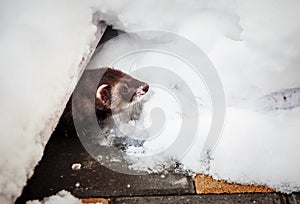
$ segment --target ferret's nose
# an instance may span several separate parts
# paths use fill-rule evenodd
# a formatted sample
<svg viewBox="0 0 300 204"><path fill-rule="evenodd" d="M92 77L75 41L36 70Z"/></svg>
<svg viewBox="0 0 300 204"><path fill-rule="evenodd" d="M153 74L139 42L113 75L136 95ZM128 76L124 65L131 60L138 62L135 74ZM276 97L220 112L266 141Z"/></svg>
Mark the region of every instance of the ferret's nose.
<svg viewBox="0 0 300 204"><path fill-rule="evenodd" d="M142 90L146 93L149 89L149 85L148 84L144 84Z"/></svg>

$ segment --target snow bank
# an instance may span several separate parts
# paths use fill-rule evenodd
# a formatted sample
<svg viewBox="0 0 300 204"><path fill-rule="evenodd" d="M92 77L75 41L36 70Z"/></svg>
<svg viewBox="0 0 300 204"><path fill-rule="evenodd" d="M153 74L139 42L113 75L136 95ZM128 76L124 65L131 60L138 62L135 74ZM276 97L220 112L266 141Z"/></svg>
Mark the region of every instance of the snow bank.
<svg viewBox="0 0 300 204"><path fill-rule="evenodd" d="M175 32L189 39L202 48L218 71L224 87L227 105L226 120L221 140L211 156L210 160L205 163L200 162L200 150L203 144L203 138L197 138L194 144L186 155L181 161L187 169L197 172L201 171L212 175L216 178L245 183L266 184L278 190L285 192L298 191L300 187L299 163L297 159L300 154L299 123L300 125L299 101L300 73L299 69L300 49L300 20L297 16L300 9L300 2L296 0L282 1L269 0L262 2L257 0L248 2L242 1L221 1L214 1L126 1L121 5L111 1L103 1L100 7L95 6L99 11L98 16L113 25L114 28L130 32L146 29L160 29ZM143 170L147 169L160 170L161 164L166 164L172 155L166 157L156 156L154 160L148 161L130 158L131 154L143 156L151 150L169 145L176 135L168 133L169 137L149 146L147 142L141 147L130 147L127 153L128 158L132 163L132 168ZM134 38L123 37L106 44L92 62L92 66L100 65L103 60L114 54L116 50L132 47L139 49L139 44L135 43ZM156 57L145 54L129 58L119 63L124 70L130 72L144 66L149 66L148 60L155 66L160 66L162 56ZM154 106L163 107L154 98L145 103L145 116ZM167 101L168 107L176 113L177 109L167 97L163 97L160 101ZM172 62L167 65L175 70L181 66ZM182 78L189 81L190 74L181 74ZM161 40L163 35L153 39L153 44ZM202 96L199 107L207 102ZM204 129L210 125L201 123L199 127ZM187 52L191 55L196 54ZM165 45L163 41L161 46Z"/></svg>
<svg viewBox="0 0 300 204"><path fill-rule="evenodd" d="M40 1L34 0L26 1L12 1L8 0L0 2L0 23L1 27L0 38L1 73L0 88L1 95L0 110L1 114L0 123L0 153L1 157L0 164L0 203L12 203L19 196L26 181L32 174L35 166L42 156L43 149L60 116L85 64L81 57L89 57L93 45L96 41L95 35L97 27L92 24L93 10L88 6L79 1Z"/></svg>
<svg viewBox="0 0 300 204"><path fill-rule="evenodd" d="M227 119L225 123L224 133L219 143L212 156L213 160L211 164L209 173L218 178L224 178L228 180L243 183L266 184L280 191L289 193L293 191L300 191L300 179L299 170L300 166L298 160L300 153L299 148L300 140L299 142L300 107L296 108L291 111L281 110L273 112L262 113L245 109L231 107L227 109Z"/></svg>
<svg viewBox="0 0 300 204"><path fill-rule="evenodd" d="M75 197L70 193L68 191L62 190L55 195L45 198L41 201L35 200L26 202L26 204L79 204L83 203L79 199Z"/></svg>

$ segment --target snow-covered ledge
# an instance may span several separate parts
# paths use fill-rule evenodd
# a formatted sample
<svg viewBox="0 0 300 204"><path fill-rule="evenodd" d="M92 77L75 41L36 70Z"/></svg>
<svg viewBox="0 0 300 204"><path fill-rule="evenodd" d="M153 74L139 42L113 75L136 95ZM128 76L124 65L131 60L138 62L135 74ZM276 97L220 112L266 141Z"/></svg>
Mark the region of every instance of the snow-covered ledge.
<svg viewBox="0 0 300 204"><path fill-rule="evenodd" d="M28 179L33 173L34 168L42 157L44 148L62 113L66 103L83 71L90 59L106 27L105 23L99 23L97 27L93 22L93 10L76 1L33 1L24 2L2 1L0 7L1 19L0 46L1 86L0 90L1 96L0 109L1 113L0 126L0 203L13 203L20 194Z"/></svg>

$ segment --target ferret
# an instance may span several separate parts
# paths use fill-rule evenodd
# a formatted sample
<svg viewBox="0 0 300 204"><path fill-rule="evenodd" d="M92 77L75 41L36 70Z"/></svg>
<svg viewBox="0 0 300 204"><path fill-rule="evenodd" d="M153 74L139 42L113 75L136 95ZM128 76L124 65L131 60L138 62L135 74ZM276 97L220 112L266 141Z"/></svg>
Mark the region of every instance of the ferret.
<svg viewBox="0 0 300 204"><path fill-rule="evenodd" d="M98 85L95 97L96 113L98 118L103 120L112 115L119 113L126 108L133 104L144 95L148 92L149 88L148 84L140 81L130 76L119 70L115 70L108 67L105 72Z"/></svg>
<svg viewBox="0 0 300 204"><path fill-rule="evenodd" d="M113 114L117 114L134 104L149 91L149 85L146 83L138 80L119 70L110 68L99 68L101 69L85 70L72 95L68 103L64 114L67 118L68 124L73 120L77 131L78 131L76 123L83 127L84 131L89 132L89 127L93 128L96 119L101 130L104 127ZM91 131L93 135L95 132Z"/></svg>

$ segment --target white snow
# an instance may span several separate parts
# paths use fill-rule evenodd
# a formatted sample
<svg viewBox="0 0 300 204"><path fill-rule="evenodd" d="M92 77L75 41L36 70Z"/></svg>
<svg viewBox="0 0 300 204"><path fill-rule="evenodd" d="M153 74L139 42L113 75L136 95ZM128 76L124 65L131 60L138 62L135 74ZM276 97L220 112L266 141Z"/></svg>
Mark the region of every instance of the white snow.
<svg viewBox="0 0 300 204"><path fill-rule="evenodd" d="M283 192L299 191L300 187L299 161L300 151L299 147L300 143L299 135L300 129L299 89L291 89L300 87L300 72L299 68L300 50L300 20L297 16L300 9L300 2L296 0L280 1L275 0L259 1L221 1L126 1L121 5L111 1L104 1L99 10L98 15L113 25L114 28L130 32L146 29L160 29L174 32L187 38L200 47L207 55L218 71L224 87L227 106L225 123L222 136L209 160L200 161L200 152L207 132L210 125L211 105L200 81L197 85L188 72L186 67L162 54L141 52L130 56L125 56L112 64L128 72L136 71L138 78L140 69L146 66L159 66L171 68L184 79L205 93L195 93L198 98L197 102L200 114L198 136L181 161L186 169L196 172L208 173L219 179L226 179L234 182L264 184ZM166 119L164 132L153 140L146 141L142 147L129 147L127 151L127 159L132 163L131 167L140 170L160 171L162 164L170 163L173 157L177 158L176 151L169 155L162 155L158 154L162 149L171 146L177 135L178 123L180 123L180 105L163 93L166 91L154 85L152 89L155 93L146 101L142 121L143 125L138 124L137 129L151 125L150 112L158 107L165 111ZM90 68L107 65L117 54L129 48L141 49L143 47L137 37L131 36L120 37L107 43L90 64ZM162 43L158 47L167 47L169 43L174 43L171 38L167 43L162 35L152 39L154 44ZM180 87L181 83L175 81L171 78L163 78L175 87ZM195 55L186 50L187 55ZM286 103L282 97L287 96ZM171 115L178 112L177 117ZM149 158L142 156L153 155ZM159 73L152 76L159 77ZM169 90L174 91L170 85ZM168 125L173 128L167 129Z"/></svg>
<svg viewBox="0 0 300 204"><path fill-rule="evenodd" d="M0 203L12 203L21 192L27 180L32 174L35 166L42 156L43 149L82 71L80 66L81 58L89 52L91 43L95 41L96 26L91 23L93 13L97 12L96 18L105 20L115 28L128 32L146 29L160 29L174 32L184 36L203 49L217 70L223 83L228 107L223 136L204 169L199 159L199 154L211 121L211 106L205 86L200 80L196 82L176 60L152 53L138 56L119 62L124 70L130 71L132 66L135 70L144 65L153 66L157 62L164 66L173 66L175 72L181 73L180 76L204 91L196 94L200 114L199 127L199 135L182 160L185 168L208 173L217 178L246 183L266 184L284 192L299 190L300 184L299 163L296 159L300 157L299 121L299 108L283 110L256 110L257 100L269 94L285 89L300 87L299 61L300 57L300 20L299 16L300 4L299 0L289 0L285 1L271 0L260 1L224 0L210 1L206 0L185 1L181 0L125 1L120 2L108 0L74 1L61 0L47 1L17 1L6 0L0 2L0 57L1 74L0 87L1 98L0 141ZM103 58L107 58L116 51L115 46L120 50L140 45L133 40L124 38L106 45L99 55ZM144 153L140 148L147 148L146 154L155 154L158 149L165 146L177 134L169 134L171 138L158 138L157 142L137 148L133 147L129 148L132 155ZM156 160L133 160L132 168L159 168L159 163L167 163L172 155L152 157ZM151 123L148 116L152 108L163 103L154 97L146 102L143 126ZM175 101L171 101L167 118L175 124L180 121L180 114L171 115L173 110L181 113ZM170 79L170 89L182 93L177 82ZM297 106L299 93L290 97ZM156 95L164 94L157 89ZM166 128L172 133L175 129ZM195 54L185 50L190 55ZM168 98L163 96L161 100Z"/></svg>
<svg viewBox="0 0 300 204"><path fill-rule="evenodd" d="M211 168L209 173L219 178L225 178L231 181L235 181L243 183L251 183L266 184L279 190L285 192L300 191L299 164L298 159L300 155L299 146L299 141L300 107L296 108L291 111L281 110L273 112L263 113L231 107L227 109L227 118L223 135L220 142L212 155L213 160L211 164Z"/></svg>
<svg viewBox="0 0 300 204"><path fill-rule="evenodd" d="M95 35L97 27L92 24L93 10L79 1L40 1L36 0L18 1L5 0L0 2L0 23L1 27L0 38L0 64L1 68L0 91L1 95L0 110L1 114L0 123L0 153L1 157L0 164L0 203L12 203L19 196L26 181L32 174L35 166L42 156L43 149L54 128L77 81L83 68L80 64L83 56L88 57L92 44L96 39Z"/></svg>
<svg viewBox="0 0 300 204"><path fill-rule="evenodd" d="M35 200L26 202L26 204L82 204L81 200L80 200L72 195L70 192L63 190L54 195L49 197L44 198L42 201Z"/></svg>

